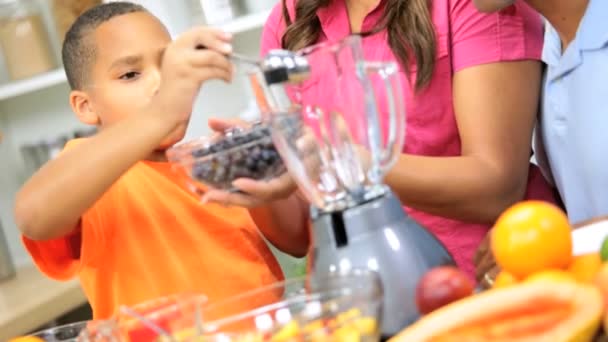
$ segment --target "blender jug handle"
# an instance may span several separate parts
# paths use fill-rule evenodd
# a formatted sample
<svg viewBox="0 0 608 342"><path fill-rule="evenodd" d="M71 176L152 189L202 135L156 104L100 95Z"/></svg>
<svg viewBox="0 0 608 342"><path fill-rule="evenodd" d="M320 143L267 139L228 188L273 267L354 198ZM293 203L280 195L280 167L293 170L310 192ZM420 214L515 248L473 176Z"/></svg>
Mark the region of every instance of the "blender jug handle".
<svg viewBox="0 0 608 342"><path fill-rule="evenodd" d="M406 126L405 117L405 107L398 66L395 62L365 62L365 69L368 74L376 74L382 79L384 87L386 91L386 99L388 107L389 120L388 131L388 136L384 147L381 151L380 155L378 159L380 171L384 174L394 165L400 153L404 143ZM376 110L377 116L381 114ZM379 116L377 121L380 122ZM374 94L375 98L378 95Z"/></svg>

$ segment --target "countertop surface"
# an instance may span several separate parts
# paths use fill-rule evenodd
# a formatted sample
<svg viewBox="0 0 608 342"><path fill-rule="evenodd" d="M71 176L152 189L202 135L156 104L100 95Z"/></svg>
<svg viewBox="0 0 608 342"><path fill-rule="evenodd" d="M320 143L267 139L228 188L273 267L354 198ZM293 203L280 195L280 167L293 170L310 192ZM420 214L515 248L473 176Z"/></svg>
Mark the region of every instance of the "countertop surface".
<svg viewBox="0 0 608 342"><path fill-rule="evenodd" d="M16 278L0 283L0 341L5 341L12 337L24 334L55 319L86 302L86 298L77 280L62 282L54 281L46 277L33 265L29 265L18 268Z"/></svg>

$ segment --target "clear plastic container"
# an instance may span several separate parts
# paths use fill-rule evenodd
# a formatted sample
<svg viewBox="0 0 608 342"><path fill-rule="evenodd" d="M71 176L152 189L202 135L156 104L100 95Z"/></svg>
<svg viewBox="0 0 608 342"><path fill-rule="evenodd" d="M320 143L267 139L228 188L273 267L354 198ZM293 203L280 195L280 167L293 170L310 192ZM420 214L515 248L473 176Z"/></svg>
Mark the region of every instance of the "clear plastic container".
<svg viewBox="0 0 608 342"><path fill-rule="evenodd" d="M239 178L249 178L257 180L267 180L280 175L285 172L282 160L274 146L268 126L259 122L248 129L234 129L226 132L222 135L206 138L200 138L177 145L167 151L168 160L176 167L178 171L183 171L191 181L189 185L192 191L196 193L202 192L209 187L224 190L235 191L231 182Z"/></svg>
<svg viewBox="0 0 608 342"><path fill-rule="evenodd" d="M37 2L32 0L0 0L0 43L9 75L12 80L24 79L54 69L57 65L50 49L48 35Z"/></svg>

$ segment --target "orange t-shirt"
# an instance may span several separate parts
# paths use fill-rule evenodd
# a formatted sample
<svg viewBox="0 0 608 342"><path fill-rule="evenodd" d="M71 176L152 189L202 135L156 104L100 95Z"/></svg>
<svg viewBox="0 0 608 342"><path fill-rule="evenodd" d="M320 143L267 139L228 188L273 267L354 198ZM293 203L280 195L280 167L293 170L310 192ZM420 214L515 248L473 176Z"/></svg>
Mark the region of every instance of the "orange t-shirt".
<svg viewBox="0 0 608 342"><path fill-rule="evenodd" d="M96 319L107 318L114 314L119 305L132 305L155 298L181 292L192 292L204 294L212 301L282 280L283 276L279 265L260 234L246 209L225 207L214 204L203 204L180 185L181 180L171 169L170 164L144 161L136 164L118 180L82 217L80 231L59 239L40 242L23 237L24 244L40 270L51 278L63 280L78 276L91 305Z"/></svg>

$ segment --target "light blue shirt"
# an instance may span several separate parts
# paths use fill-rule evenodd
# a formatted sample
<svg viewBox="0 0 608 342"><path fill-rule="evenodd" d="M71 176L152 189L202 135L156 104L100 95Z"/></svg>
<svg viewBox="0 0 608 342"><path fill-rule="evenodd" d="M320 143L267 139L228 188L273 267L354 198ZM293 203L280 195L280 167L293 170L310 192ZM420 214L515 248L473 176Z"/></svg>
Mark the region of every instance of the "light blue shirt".
<svg viewBox="0 0 608 342"><path fill-rule="evenodd" d="M537 140L537 151L539 163L546 175L558 188L567 210L570 221L574 223L595 217L608 214L608 0L591 0L577 32L576 37L562 54L561 42L558 34L551 26L547 24L543 54L543 61L548 65L543 86L542 110Z"/></svg>

